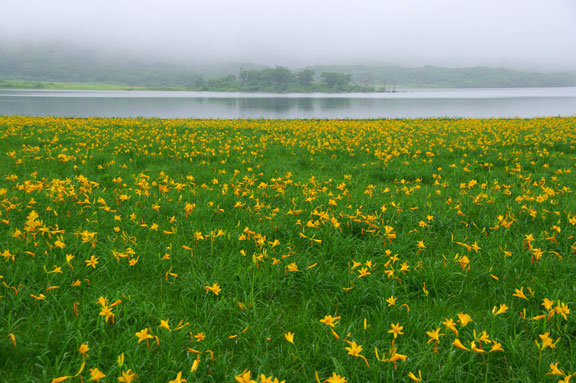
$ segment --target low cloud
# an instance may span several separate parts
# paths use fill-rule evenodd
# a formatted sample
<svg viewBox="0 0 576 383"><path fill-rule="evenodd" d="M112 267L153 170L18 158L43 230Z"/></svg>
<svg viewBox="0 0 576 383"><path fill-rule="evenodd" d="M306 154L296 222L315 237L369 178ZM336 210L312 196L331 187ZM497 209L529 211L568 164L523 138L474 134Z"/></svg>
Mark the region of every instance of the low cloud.
<svg viewBox="0 0 576 383"><path fill-rule="evenodd" d="M505 1L487 0L399 0L395 1L367 0L348 1L338 0L308 0L272 1L256 0L233 1L217 0L211 2L178 0L153 1L133 0L102 0L95 2L64 0L5 0L0 5L3 21L0 25L0 35L3 42L18 45L68 44L87 51L138 56L165 62L248 62L270 65L304 66L318 64L379 64L463 66L485 65L535 70L576 70L576 2L572 0L509 0Z"/></svg>

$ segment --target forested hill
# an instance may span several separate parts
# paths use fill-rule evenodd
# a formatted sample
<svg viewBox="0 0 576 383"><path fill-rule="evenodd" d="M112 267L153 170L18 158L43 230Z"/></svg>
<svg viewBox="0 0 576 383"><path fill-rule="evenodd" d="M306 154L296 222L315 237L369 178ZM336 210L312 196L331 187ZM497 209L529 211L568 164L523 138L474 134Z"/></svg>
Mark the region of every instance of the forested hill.
<svg viewBox="0 0 576 383"><path fill-rule="evenodd" d="M332 71L350 74L353 81L360 83L375 84L389 88L408 87L470 88L485 87L557 87L576 86L576 73L556 72L544 73L519 71L503 68L478 67L460 68L451 68L431 66L415 67L387 66L313 66L308 68L317 71Z"/></svg>
<svg viewBox="0 0 576 383"><path fill-rule="evenodd" d="M93 52L56 48L8 48L0 46L0 87L7 87L20 81L38 82L37 87L44 87L43 82L65 83L85 83L112 84L121 86L199 90L269 92L309 92L330 91L334 92L391 90L406 87L535 87L576 86L576 73L530 73L501 68L476 67L468 68L378 66L315 66L303 68L267 67L262 65L243 63L197 64L192 61L173 63L132 58L128 55L104 55Z"/></svg>
<svg viewBox="0 0 576 383"><path fill-rule="evenodd" d="M85 83L91 87L95 85L102 89L102 84L143 88L210 91L285 92L341 92L374 91L375 87L365 88L351 81L351 75L331 72L316 72L312 70L294 70L280 66L270 67L248 63L197 64L180 62L176 63L156 62L107 56L102 58L92 54L74 54L64 50L57 50L4 49L0 48L0 88L15 88L19 87L36 88L58 88L59 83ZM65 84L60 85L65 88Z"/></svg>
<svg viewBox="0 0 576 383"><path fill-rule="evenodd" d="M123 56L114 56L85 51L75 52L59 47L24 47L20 48L0 46L0 79L11 80L60 82L120 84L132 86L167 87L177 86L186 87L195 84L199 78L215 78L237 72L239 68L257 69L264 67L249 64L235 63L212 65L202 65L194 66L180 63L176 65L163 62L155 62L151 60L143 60L129 55Z"/></svg>

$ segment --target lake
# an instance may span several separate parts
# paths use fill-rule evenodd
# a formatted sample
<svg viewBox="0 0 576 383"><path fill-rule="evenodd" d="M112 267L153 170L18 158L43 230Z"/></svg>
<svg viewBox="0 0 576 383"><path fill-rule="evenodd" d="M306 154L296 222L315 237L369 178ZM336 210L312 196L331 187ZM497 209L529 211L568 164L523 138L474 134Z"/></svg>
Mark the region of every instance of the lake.
<svg viewBox="0 0 576 383"><path fill-rule="evenodd" d="M410 118L443 117L512 118L517 117L576 116L576 87L562 88L443 89L412 89L389 93L315 94L274 94L160 91L75 91L53 90L0 90L0 115L58 116L79 117L95 116L106 117L210 118L227 119L243 118L247 119L268 118L296 119L307 118L339 119L350 118Z"/></svg>

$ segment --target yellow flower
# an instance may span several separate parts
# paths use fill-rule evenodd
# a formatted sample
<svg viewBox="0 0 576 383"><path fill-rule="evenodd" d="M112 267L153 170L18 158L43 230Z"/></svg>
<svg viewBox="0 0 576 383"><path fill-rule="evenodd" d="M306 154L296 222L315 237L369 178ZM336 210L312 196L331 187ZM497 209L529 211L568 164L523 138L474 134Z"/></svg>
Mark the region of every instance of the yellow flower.
<svg viewBox="0 0 576 383"><path fill-rule="evenodd" d="M94 268L95 270L97 264L99 263L98 258L93 255L92 255L90 259L89 260L85 260L86 264L86 267L90 267L90 266Z"/></svg>
<svg viewBox="0 0 576 383"><path fill-rule="evenodd" d="M333 372L332 376L328 378L325 382L328 383L346 383L348 382L344 376L338 375L334 372Z"/></svg>
<svg viewBox="0 0 576 383"><path fill-rule="evenodd" d="M464 346L458 338L456 338L453 342L452 344L456 347L466 351L470 351L469 349Z"/></svg>
<svg viewBox="0 0 576 383"><path fill-rule="evenodd" d="M124 359L125 359L124 353L122 353L118 356L117 361L117 363L119 367L122 367L124 363Z"/></svg>
<svg viewBox="0 0 576 383"><path fill-rule="evenodd" d="M358 270L359 274L358 278L364 277L371 274L368 270L368 268L366 267L362 267L362 268Z"/></svg>
<svg viewBox="0 0 576 383"><path fill-rule="evenodd" d="M236 381L237 381L240 383L257 383L256 381L251 379L251 371L244 370L242 373L236 376L235 377Z"/></svg>
<svg viewBox="0 0 576 383"><path fill-rule="evenodd" d="M92 368L94 369L90 369L90 377L89 381L94 381L98 382L102 379L106 377L106 375L101 372L98 368Z"/></svg>
<svg viewBox="0 0 576 383"><path fill-rule="evenodd" d="M474 351L478 353L485 353L485 350L481 349L483 348L476 347L476 343L475 341L471 341L471 347L472 351Z"/></svg>
<svg viewBox="0 0 576 383"><path fill-rule="evenodd" d="M122 376L121 376L116 379L120 382L125 383L130 383L137 379L139 379L138 378L137 374L133 373L131 369L127 370L129 371L123 371L121 372Z"/></svg>
<svg viewBox="0 0 576 383"><path fill-rule="evenodd" d="M567 320L567 316L566 315L570 314L570 310L566 304L562 302L559 301L557 306L554 308L554 312L560 315L566 320Z"/></svg>
<svg viewBox="0 0 576 383"><path fill-rule="evenodd" d="M221 289L218 283L215 283L211 286L205 286L205 288L207 295L209 291L211 291L216 295L218 296L221 291Z"/></svg>
<svg viewBox="0 0 576 383"><path fill-rule="evenodd" d="M390 296L386 301L388 304L388 306L395 306L396 304L397 297L396 299L394 296Z"/></svg>
<svg viewBox="0 0 576 383"><path fill-rule="evenodd" d="M441 323L448 329L451 330L454 334L458 336L458 331L456 328L456 324L452 318L445 318L445 321Z"/></svg>
<svg viewBox="0 0 576 383"><path fill-rule="evenodd" d="M261 374L260 377L260 383L285 383L285 380L284 380L280 382L278 379L279 378L275 378L271 377L273 376L267 377L263 374Z"/></svg>
<svg viewBox="0 0 576 383"><path fill-rule="evenodd" d="M547 333L541 334L539 336L542 341L541 351L548 347L550 348L554 348L556 347L556 343L558 342L560 338L557 339L555 343L552 338L549 337L550 333L549 332L545 332Z"/></svg>
<svg viewBox="0 0 576 383"><path fill-rule="evenodd" d="M158 327L160 328L164 328L168 330L169 331L171 331L171 329L168 323L169 321L169 319L165 320L160 320L161 323L160 324Z"/></svg>
<svg viewBox="0 0 576 383"><path fill-rule="evenodd" d="M408 373L408 377L414 381L416 382L420 382L422 381L421 370L418 370L418 377L415 376L411 371Z"/></svg>
<svg viewBox="0 0 576 383"><path fill-rule="evenodd" d="M427 343L434 341L440 343L439 336L444 336L445 334L439 334L440 328L435 329L437 330L428 331L426 332L427 334L430 338Z"/></svg>
<svg viewBox="0 0 576 383"><path fill-rule="evenodd" d="M489 335L485 330L481 332L478 334L477 335L476 330L473 330L473 335L475 340L478 340L480 344L483 343L492 343L492 340L490 340Z"/></svg>
<svg viewBox="0 0 576 383"><path fill-rule="evenodd" d="M370 368L370 366L366 358L362 355L360 353L362 350L362 346L357 344L355 343L357 342L345 341L351 346L349 347L345 347L348 352L348 354L363 359L368 368Z"/></svg>
<svg viewBox="0 0 576 383"><path fill-rule="evenodd" d="M200 360L200 355L197 355L197 356L193 363L191 367L190 372L193 372L197 370L199 366Z"/></svg>
<svg viewBox="0 0 576 383"><path fill-rule="evenodd" d="M417 254L421 251L425 249L426 247L423 241L421 239L419 242L418 240L417 247Z"/></svg>
<svg viewBox="0 0 576 383"><path fill-rule="evenodd" d="M338 325L337 321L340 320L341 316L333 317L331 315L327 315L322 319L319 321L331 327L334 327L337 323Z"/></svg>
<svg viewBox="0 0 576 383"><path fill-rule="evenodd" d="M145 340L150 339L154 338L153 337L152 335L148 333L148 328L146 328L138 332L137 331L135 335L138 337L138 343L140 343Z"/></svg>
<svg viewBox="0 0 576 383"><path fill-rule="evenodd" d="M176 378L173 380L171 380L167 383L183 383L187 382L187 379L184 379L180 376L182 375L182 371L180 371L179 373L178 371Z"/></svg>
<svg viewBox="0 0 576 383"><path fill-rule="evenodd" d="M61 268L62 267L59 267L55 265L54 264L54 268L53 270L48 272L49 273L59 273L63 274L63 272Z"/></svg>
<svg viewBox="0 0 576 383"><path fill-rule="evenodd" d="M471 249L475 251L477 254L478 250L482 249L478 246L477 242L473 242L475 243L472 246L471 244Z"/></svg>
<svg viewBox="0 0 576 383"><path fill-rule="evenodd" d="M550 366L550 372L546 373L546 375L557 375L564 376L566 375L564 371L558 368L558 366L559 362L555 363L550 363L549 368Z"/></svg>
<svg viewBox="0 0 576 383"><path fill-rule="evenodd" d="M362 351L362 346L357 344L354 342L347 341L347 343L351 346L349 347L345 347L346 351L347 350L349 355L355 356L359 356L361 351Z"/></svg>
<svg viewBox="0 0 576 383"><path fill-rule="evenodd" d="M407 355L400 354L398 353L394 350L392 353L391 357L385 361L396 363L394 362L396 362L400 360L402 361L406 361L407 357Z"/></svg>
<svg viewBox="0 0 576 383"><path fill-rule="evenodd" d="M427 343L434 341L434 352L437 353L437 344L440 343L439 336L444 336L445 334L439 334L440 328L435 329L437 330L427 331L427 334L430 338Z"/></svg>
<svg viewBox="0 0 576 383"><path fill-rule="evenodd" d="M17 345L15 335L12 333L11 333L7 336L10 338L13 345L15 348Z"/></svg>
<svg viewBox="0 0 576 383"><path fill-rule="evenodd" d="M469 314L459 313L458 316L458 321L462 327L464 327L469 323L473 321L470 316Z"/></svg>
<svg viewBox="0 0 576 383"><path fill-rule="evenodd" d="M391 333L394 335L394 339L396 339L398 335L403 335L404 333L402 332L403 328L403 326L400 326L399 323L395 323L397 324L391 324L391 330L386 331L389 333Z"/></svg>
<svg viewBox="0 0 576 383"><path fill-rule="evenodd" d="M531 242L535 241L534 240L534 238L532 234L527 234L529 235L525 235L524 241L528 244L528 248L531 248Z"/></svg>
<svg viewBox="0 0 576 383"><path fill-rule="evenodd" d="M542 306L544 306L547 311L550 311L552 308L555 302L547 298L546 297L543 301Z"/></svg>
<svg viewBox="0 0 576 383"><path fill-rule="evenodd" d="M100 316L104 316L105 318L105 319L106 324L111 317L113 324L114 322L114 316L115 316L112 310L111 306L103 305L99 314Z"/></svg>
<svg viewBox="0 0 576 383"><path fill-rule="evenodd" d="M83 343L82 343L78 350L78 352L84 356L84 357L88 357L90 356L86 353L89 351L89 346L87 344Z"/></svg>
<svg viewBox="0 0 576 383"><path fill-rule="evenodd" d="M515 293L512 295L521 299L529 300L528 299L525 295L523 291L523 286L519 289L515 289Z"/></svg>
<svg viewBox="0 0 576 383"><path fill-rule="evenodd" d="M55 247L64 249L66 247L64 241L63 243L62 238L60 235L58 238L54 243L54 245Z"/></svg>
<svg viewBox="0 0 576 383"><path fill-rule="evenodd" d="M494 341L491 347L490 352L501 351L503 352L504 351L501 344L498 342Z"/></svg>
<svg viewBox="0 0 576 383"><path fill-rule="evenodd" d="M287 270L291 272L295 272L299 271L298 267L296 263L292 263L288 265L287 266Z"/></svg>
<svg viewBox="0 0 576 383"><path fill-rule="evenodd" d="M285 339L289 342L293 344L294 344L294 333L290 332L288 332L284 334Z"/></svg>
<svg viewBox="0 0 576 383"><path fill-rule="evenodd" d="M505 313L508 311L509 307L504 304L501 304L499 308L496 306L492 309L492 313L494 316L497 315Z"/></svg>

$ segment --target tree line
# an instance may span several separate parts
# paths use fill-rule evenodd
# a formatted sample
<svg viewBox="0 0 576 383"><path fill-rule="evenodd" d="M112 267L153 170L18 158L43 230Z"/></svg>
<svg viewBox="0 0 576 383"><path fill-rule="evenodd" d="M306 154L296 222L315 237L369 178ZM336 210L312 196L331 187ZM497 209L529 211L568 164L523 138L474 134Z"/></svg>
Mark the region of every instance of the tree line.
<svg viewBox="0 0 576 383"><path fill-rule="evenodd" d="M36 82L39 88L46 86L45 82L54 82L49 86L56 86L60 83L87 83L126 87L211 91L282 92L357 92L384 91L397 88L424 87L529 87L576 86L576 73L546 73L526 72L501 68L474 67L470 68L448 68L429 66L418 67L345 65L341 66L314 66L293 71L283 66L269 67L246 63L217 63L201 65L190 62L156 62L149 59L137 59L133 57L103 56L87 51L78 52L62 47L43 48L39 47L4 47L0 42L0 87L19 86L18 81Z"/></svg>
<svg viewBox="0 0 576 383"><path fill-rule="evenodd" d="M240 70L238 75L229 75L211 79L198 78L189 88L196 90L221 90L255 92L272 92L276 93L295 92L348 92L371 91L375 90L352 82L352 75L338 72L322 72L318 76L314 70L307 69L295 72L281 66L276 67L263 69Z"/></svg>
<svg viewBox="0 0 576 383"><path fill-rule="evenodd" d="M334 71L317 71L310 69L294 71L282 66L277 66L272 68L247 64L242 66L220 65L221 69L211 73L205 69L189 68L182 64L172 64L130 60L120 58L112 59L95 58L89 55L74 55L67 51L45 52L41 50L9 50L0 48L0 87L4 80L38 82L95 83L137 87L195 90L206 91L289 92L346 92L369 91L373 88L353 82L352 75Z"/></svg>
<svg viewBox="0 0 576 383"><path fill-rule="evenodd" d="M439 88L491 88L538 87L567 87L576 86L576 72L527 72L505 68L495 68L479 66L464 68L450 68L431 66L413 67L389 66L372 66L348 65L344 66L330 65L310 67L317 71L334 71L352 75L352 81L361 84L365 82L376 84L380 87L393 88L418 88L422 87Z"/></svg>

